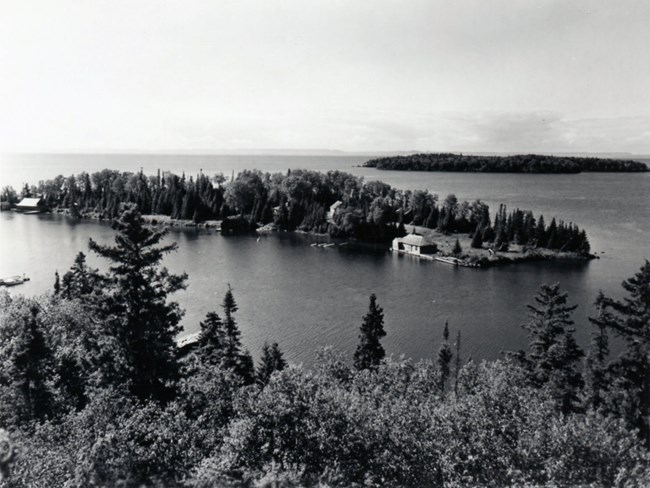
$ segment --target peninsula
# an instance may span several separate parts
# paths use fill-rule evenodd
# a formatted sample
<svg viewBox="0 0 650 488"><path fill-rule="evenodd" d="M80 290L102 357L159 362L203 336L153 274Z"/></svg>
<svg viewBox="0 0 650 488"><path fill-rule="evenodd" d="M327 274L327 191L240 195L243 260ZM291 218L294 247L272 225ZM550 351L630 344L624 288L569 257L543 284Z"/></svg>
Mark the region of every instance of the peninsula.
<svg viewBox="0 0 650 488"><path fill-rule="evenodd" d="M611 159L591 157L557 156L531 154L500 156L468 155L448 153L422 153L403 156L393 156L374 159L368 161L362 166L384 170L413 171L479 172L504 173L570 173L593 172L648 172L648 166L642 162L623 159Z"/></svg>
<svg viewBox="0 0 650 488"><path fill-rule="evenodd" d="M115 219L123 203L134 203L153 225L216 227L226 234L273 230L322 234L335 238L349 239L386 245L413 232L427 236L437 242L436 257L453 259L455 264L486 266L505 262L547 259L591 259L590 246L586 232L576 225L552 218L547 222L544 217L522 209L507 210L503 204L493 216L487 204L479 200L472 202L460 201L452 193L443 199L425 190L400 190L380 181L369 181L341 171L320 172L305 170L290 170L286 173L269 174L256 170L245 170L229 180L220 174L210 177L201 172L194 177L169 173L148 176L141 172L120 172L106 169L92 174L84 173L40 182L38 187L25 185L21 193L22 198L38 197L50 209L79 218ZM5 188L1 198L15 205L19 197L12 189Z"/></svg>

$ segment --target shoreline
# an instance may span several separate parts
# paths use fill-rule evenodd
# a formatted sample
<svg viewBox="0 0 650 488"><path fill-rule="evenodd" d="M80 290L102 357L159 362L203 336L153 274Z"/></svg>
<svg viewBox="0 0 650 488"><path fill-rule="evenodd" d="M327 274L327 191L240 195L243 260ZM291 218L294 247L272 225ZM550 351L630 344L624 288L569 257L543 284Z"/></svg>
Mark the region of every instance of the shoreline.
<svg viewBox="0 0 650 488"><path fill-rule="evenodd" d="M485 269L490 267L529 262L552 261L589 261L600 258L596 255L591 253L585 255L574 252L565 252L542 248L529 248L511 243L509 251L493 251L488 248L475 249L470 246L471 238L463 234L444 234L422 226L407 226L422 235L430 236L438 243L439 249L437 253L430 255L417 255L399 251L399 254L410 256L420 259L442 262L456 266ZM148 225L180 229L209 229L221 231L221 220L210 220L202 222L195 222L191 220L178 220L165 215L146 214L141 216ZM260 227L251 233L268 234L279 232L275 224L271 223ZM88 212L80 214L79 219L102 221L110 220L100 216L95 212ZM320 233L297 230L292 233L323 238L330 237L328 233ZM457 238L464 251L458 256L454 255L450 250ZM57 208L50 212L73 218L69 209ZM349 237L349 241L363 242Z"/></svg>

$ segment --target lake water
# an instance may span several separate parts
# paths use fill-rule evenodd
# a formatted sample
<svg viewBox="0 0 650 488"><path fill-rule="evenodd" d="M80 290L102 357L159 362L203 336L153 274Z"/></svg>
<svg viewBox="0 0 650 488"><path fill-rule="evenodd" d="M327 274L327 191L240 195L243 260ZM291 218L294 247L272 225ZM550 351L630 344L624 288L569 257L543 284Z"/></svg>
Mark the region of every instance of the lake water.
<svg viewBox="0 0 650 488"><path fill-rule="evenodd" d="M202 168L206 172L229 172L256 167L265 171L284 171L288 168L333 169L347 170L368 180L378 179L400 188L427 189L443 196L453 192L461 199L483 199L494 211L499 203L543 213L548 223L553 215L586 228L593 250L602 258L586 263L529 263L482 270L456 268L440 263L425 262L379 250L353 246L322 248L310 247L315 237L287 234L252 237L225 237L208 230L173 230L168 238L179 242L179 251L166 257L165 263L172 271L189 273L188 289L175 297L187 311L183 322L186 332L194 332L207 312L217 310L229 283L234 289L243 341L257 359L264 340L277 341L289 360L310 365L317 346L331 345L351 354L355 347L362 316L367 312L369 294L375 292L384 311L387 335L383 342L389 354L420 358L436 356L445 320L449 322L452 336L461 328L464 358L497 358L502 350L524 348L529 340L519 326L526 318L525 304L530 302L542 283L559 282L579 307L574 316L579 341L586 346L590 332L587 316L594 313L592 304L599 290L620 297L620 282L634 273L650 255L650 174L508 175L461 173L420 173L386 172L358 167L367 157L252 157L104 155L100 156L38 156L31 164L3 160L3 183L8 170L15 179L32 173L31 183L39 179L107 167L136 170L142 165L151 174L158 168L193 174ZM114 233L108 224L86 221L76 222L58 215L22 215L4 211L0 215L0 276L26 273L32 281L10 290L12 294L36 295L51 289L55 269L62 273L70 267L77 252L86 251L89 236L101 243L111 243ZM89 264L105 269L105 262L89 254Z"/></svg>

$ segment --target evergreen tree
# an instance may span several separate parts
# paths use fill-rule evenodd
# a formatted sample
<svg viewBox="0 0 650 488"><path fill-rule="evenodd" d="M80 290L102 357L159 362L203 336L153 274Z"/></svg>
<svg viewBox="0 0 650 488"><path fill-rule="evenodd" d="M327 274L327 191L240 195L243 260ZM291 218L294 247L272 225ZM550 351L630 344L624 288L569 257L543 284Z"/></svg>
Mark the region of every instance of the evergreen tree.
<svg viewBox="0 0 650 488"><path fill-rule="evenodd" d="M263 347L262 354L259 365L258 365L256 378L258 383L263 386L268 384L270 377L274 372L283 370L287 364L277 343L274 343L270 346L265 342Z"/></svg>
<svg viewBox="0 0 650 488"><path fill-rule="evenodd" d="M176 336L181 329L179 324L182 313L177 303L167 301L168 295L185 287L186 275L172 275L164 268L160 268L160 263L165 254L177 249L176 243L156 247L164 237L165 230L155 231L143 225L143 220L136 206L132 204L123 205L121 215L112 225L119 232L115 238L115 246L101 246L91 239L89 244L92 251L112 261L109 272L110 294L107 300L107 320L111 334L120 341L123 355L112 364L113 370L112 381L126 385L133 394L142 399L151 398L162 400L169 398L179 374L177 354Z"/></svg>
<svg viewBox="0 0 650 488"><path fill-rule="evenodd" d="M455 375L454 382L454 392L457 399L458 396L459 376L461 368L461 353L460 355L461 347L461 333L458 329L456 341L455 363L455 367L454 371Z"/></svg>
<svg viewBox="0 0 650 488"><path fill-rule="evenodd" d="M583 380L576 366L583 354L573 338L573 332L571 314L578 306L567 306L567 293L560 293L559 284L543 285L535 298L536 305L527 305L529 321L521 326L527 330L532 339L528 352L509 353L527 373L530 384L538 388L546 387L560 409L565 413L578 410L577 396Z"/></svg>
<svg viewBox="0 0 650 488"><path fill-rule="evenodd" d="M224 354L226 342L224 326L223 322L217 313L213 312L209 312L204 321L199 324L201 329L198 340L198 353L203 362L212 365L220 365Z"/></svg>
<svg viewBox="0 0 650 488"><path fill-rule="evenodd" d="M224 317L223 321L225 346L223 350L223 355L221 363L224 368L229 369L236 373L240 378L244 384L251 384L254 380L254 365L251 357L248 352L242 352L242 347L240 338L241 334L234 316L238 309L231 287L228 284L228 289L224 297L222 305L224 312Z"/></svg>
<svg viewBox="0 0 650 488"><path fill-rule="evenodd" d="M376 296L373 292L370 296L369 312L363 318L363 323L360 328L359 343L354 354L354 366L359 370L375 368L382 362L385 356L385 351L379 340L387 334L384 329L383 314L383 309L377 305Z"/></svg>
<svg viewBox="0 0 650 488"><path fill-rule="evenodd" d="M592 335L591 345L585 361L585 380L586 400L588 405L595 409L599 409L603 407L605 402L605 397L609 382L607 364L609 353L609 340L606 326L601 322L595 325L595 329ZM597 302L602 302L602 291L597 298Z"/></svg>
<svg viewBox="0 0 650 488"><path fill-rule="evenodd" d="M444 395L451 371L451 361L453 357L453 353L449 344L449 335L448 322L445 322L445 326L443 332L443 341L439 349L437 362L440 375L440 392Z"/></svg>
<svg viewBox="0 0 650 488"><path fill-rule="evenodd" d="M105 282L99 274L97 270L87 266L85 253L79 252L76 257L73 265L68 272L63 275L60 288L61 295L65 298L72 299L83 299L94 293L101 293Z"/></svg>
<svg viewBox="0 0 650 488"><path fill-rule="evenodd" d="M474 233L471 243L471 247L476 249L480 249L482 248L483 240L483 230L479 228L477 228Z"/></svg>
<svg viewBox="0 0 650 488"><path fill-rule="evenodd" d="M462 252L462 248L460 244L459 239L457 238L453 248L452 251L453 254L457 256L459 256Z"/></svg>
<svg viewBox="0 0 650 488"><path fill-rule="evenodd" d="M245 349L241 354L239 358L237 370L236 370L240 378L243 385L250 385L254 383L256 378L255 373L255 368L253 359L249 351Z"/></svg>
<svg viewBox="0 0 650 488"><path fill-rule="evenodd" d="M7 338L7 343L2 347L3 353L2 357L3 369L2 374L20 397L21 404L16 406L17 416L24 421L45 419L53 411L53 396L49 379L53 376L53 354L46 340L42 322L39 316L40 311L37 305L33 304L29 308L29 312L19 319L13 332L13 337Z"/></svg>
<svg viewBox="0 0 650 488"><path fill-rule="evenodd" d="M59 270L55 271L55 279L53 289L55 295L59 295L61 291L60 277L58 271Z"/></svg>
<svg viewBox="0 0 650 488"><path fill-rule="evenodd" d="M611 378L615 379L616 387L611 389L618 393L611 403L613 408L633 427L639 428L646 442L650 445L650 427L649 423L650 413L650 262L646 261L637 274L621 283L627 294L621 301L599 294L596 303L600 310L599 317L589 319L595 326L610 329L625 342L626 348L620 356L610 363Z"/></svg>

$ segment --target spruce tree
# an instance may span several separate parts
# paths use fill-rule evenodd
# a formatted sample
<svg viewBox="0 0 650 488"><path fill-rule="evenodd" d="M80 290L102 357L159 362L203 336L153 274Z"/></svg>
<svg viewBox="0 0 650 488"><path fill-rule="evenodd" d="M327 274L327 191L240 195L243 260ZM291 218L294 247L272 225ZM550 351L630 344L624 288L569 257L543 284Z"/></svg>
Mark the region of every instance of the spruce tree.
<svg viewBox="0 0 650 488"><path fill-rule="evenodd" d="M47 343L38 305L33 304L16 325L11 338L7 338L3 352L9 352L8 356L1 358L5 375L9 383L15 390L22 403L15 411L21 421L42 420L53 413L53 397L50 380L54 373L53 366L54 362L53 353Z"/></svg>
<svg viewBox="0 0 650 488"><path fill-rule="evenodd" d="M588 405L595 409L604 408L606 392L608 390L609 382L607 364L609 353L609 340L607 328L602 322L595 324L595 329L592 334L591 344L585 362L585 386L586 400ZM597 302L602 301L602 291L597 298Z"/></svg>
<svg viewBox="0 0 650 488"><path fill-rule="evenodd" d="M529 321L522 325L532 339L528 351L520 351L516 353L509 353L526 372L531 385L540 388L547 388L558 406L565 413L579 409L577 396L582 384L582 379L576 365L583 354L573 338L574 330L571 315L577 306L567 306L567 293L560 293L559 284L551 285L542 285L535 299L536 305L527 305Z"/></svg>
<svg viewBox="0 0 650 488"><path fill-rule="evenodd" d="M453 254L457 256L459 256L462 252L462 248L460 244L459 239L457 238L453 248L452 251Z"/></svg>
<svg viewBox="0 0 650 488"><path fill-rule="evenodd" d="M274 343L270 346L265 342L263 347L262 354L257 370L256 379L259 384L263 386L268 384L270 377L274 372L283 370L287 364L277 343Z"/></svg>
<svg viewBox="0 0 650 488"><path fill-rule="evenodd" d="M596 304L600 311L598 317L589 319L594 325L611 330L626 343L625 350L607 366L615 383L611 389L614 397L611 405L632 426L638 428L649 446L650 443L650 284L650 262L646 261L637 274L621 283L627 294L621 301L599 294Z"/></svg>
<svg viewBox="0 0 650 488"><path fill-rule="evenodd" d="M156 247L165 235L165 230L153 230L145 226L140 213L134 204L122 205L121 216L113 222L113 227L117 232L114 246L99 245L91 239L89 243L91 250L111 261L108 277L109 293L107 300L107 321L109 333L118 338L122 348L122 357L114 359L111 369L111 381L126 385L131 393L139 398L164 400L169 399L179 375L176 338L181 329L179 325L182 313L177 303L167 301L169 295L185 287L186 275L173 275L159 265L165 254L177 249L176 243Z"/></svg>
<svg viewBox="0 0 650 488"><path fill-rule="evenodd" d="M61 291L60 277L58 271L59 270L55 271L55 279L53 289L55 295L59 295Z"/></svg>
<svg viewBox="0 0 650 488"><path fill-rule="evenodd" d="M376 368L383 360L385 356L385 351L379 340L387 334L384 329L383 314L383 309L377 305L376 296L373 292L370 296L369 312L363 318L363 322L360 328L359 343L354 354L354 365L356 369L360 370L372 368Z"/></svg>
<svg viewBox="0 0 650 488"><path fill-rule="evenodd" d="M454 382L454 392L456 397L458 397L459 376L461 367L461 353L460 355L461 347L461 333L458 329L456 340L455 365L454 371L455 375Z"/></svg>
<svg viewBox="0 0 650 488"><path fill-rule="evenodd" d="M83 252L79 252L75 258L73 265L68 272L64 274L61 280L60 293L64 298L73 299L82 299L89 298L89 295L102 293L105 282L102 278L97 269L90 268L86 263L86 257Z"/></svg>
<svg viewBox="0 0 650 488"><path fill-rule="evenodd" d="M198 354L203 363L214 365L220 365L224 355L225 345L225 332L223 322L217 313L213 312L209 312L204 321L200 323L200 332L198 340Z"/></svg>
<svg viewBox="0 0 650 488"><path fill-rule="evenodd" d="M225 341L221 363L222 367L229 369L236 373L244 384L251 384L254 380L254 364L251 356L247 351L243 352L240 338L241 334L234 316L238 309L231 287L229 284L228 289L224 297L222 305L224 312L223 326L224 328L224 341Z"/></svg>
<svg viewBox="0 0 650 488"><path fill-rule="evenodd" d="M443 341L439 349L437 362L440 375L440 383L439 385L441 393L444 395L451 371L451 361L453 357L453 353L449 344L449 334L448 323L446 320L443 332Z"/></svg>
<svg viewBox="0 0 650 488"><path fill-rule="evenodd" d="M476 249L480 249L482 248L483 240L483 233L482 229L478 228L477 228L474 233L471 243L471 247Z"/></svg>

